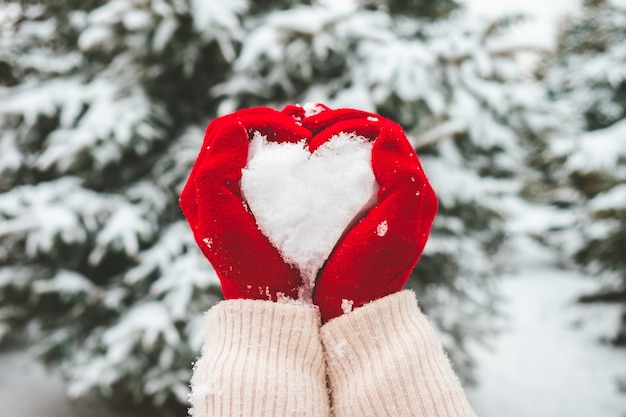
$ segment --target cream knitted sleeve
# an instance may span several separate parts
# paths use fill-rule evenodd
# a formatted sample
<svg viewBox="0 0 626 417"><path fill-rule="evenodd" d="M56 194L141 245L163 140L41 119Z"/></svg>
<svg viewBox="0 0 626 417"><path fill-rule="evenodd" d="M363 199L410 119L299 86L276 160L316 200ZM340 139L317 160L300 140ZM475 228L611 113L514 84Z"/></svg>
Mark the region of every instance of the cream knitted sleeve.
<svg viewBox="0 0 626 417"><path fill-rule="evenodd" d="M193 417L329 417L330 413L323 351L319 336L319 318L317 310L306 306L255 300L229 300L217 304L206 314L204 324L204 347L192 375L191 413Z"/></svg>
<svg viewBox="0 0 626 417"><path fill-rule="evenodd" d="M415 296L411 291L403 291L380 299L330 321L321 328L321 335L326 354L334 417L475 417L458 379L442 349L441 344L432 326L418 308Z"/></svg>

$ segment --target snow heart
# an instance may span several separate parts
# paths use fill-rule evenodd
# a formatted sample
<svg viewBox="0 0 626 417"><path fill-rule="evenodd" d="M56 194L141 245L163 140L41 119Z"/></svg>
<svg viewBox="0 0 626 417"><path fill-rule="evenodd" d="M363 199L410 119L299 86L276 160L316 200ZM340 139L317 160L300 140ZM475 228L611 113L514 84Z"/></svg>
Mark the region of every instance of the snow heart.
<svg viewBox="0 0 626 417"><path fill-rule="evenodd" d="M305 286L301 297L310 298L317 274L343 233L370 208L375 204L378 187L371 165L371 153L373 142L354 133L340 132L332 136L311 153L308 148L305 140L297 143L285 143L270 142L260 132L254 132L249 149L247 166L242 170L241 187L242 193L256 220L259 227L288 263L297 266L303 277Z"/></svg>

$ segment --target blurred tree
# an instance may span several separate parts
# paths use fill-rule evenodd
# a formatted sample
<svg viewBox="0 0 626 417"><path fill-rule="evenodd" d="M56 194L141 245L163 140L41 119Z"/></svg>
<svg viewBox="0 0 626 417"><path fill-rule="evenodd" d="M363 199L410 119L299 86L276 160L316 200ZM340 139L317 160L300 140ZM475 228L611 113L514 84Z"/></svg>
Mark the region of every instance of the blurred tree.
<svg viewBox="0 0 626 417"><path fill-rule="evenodd" d="M438 19L448 17L451 12L459 7L458 3L453 0L375 0L361 0L360 3L366 7L376 9L381 8L385 8L392 14L423 18Z"/></svg>
<svg viewBox="0 0 626 417"><path fill-rule="evenodd" d="M225 77L243 32L239 16L247 10L246 2L132 0L90 1L11 2L0 5L3 18L0 34L1 89L0 94L0 239L0 340L34 319L42 335L36 346L48 362L57 364L69 380L69 393L79 396L93 391L122 402L151 403L164 409L186 403L191 360L200 347L199 322L202 312L220 297L216 277L200 254L177 205L177 197L202 140L202 130L190 123L204 122L214 115L214 101L207 92L211 85Z"/></svg>
<svg viewBox="0 0 626 417"><path fill-rule="evenodd" d="M70 393L78 396L94 392L118 401L148 404L177 413L185 403L191 362L200 347L200 314L219 298L218 280L199 252L177 206L177 197L200 146L207 120L240 107L314 101L375 111L400 122L408 132L439 195L441 210L425 253L409 284L420 292L420 302L443 332L444 342L463 377L471 380L471 361L465 345L492 332L496 298L491 279L499 272L498 254L504 240L505 203L521 189L521 176L530 175L525 163L526 147L550 128L542 91L522 77L516 62L517 49L500 42L500 35L512 21L482 22L448 14L455 6L451 1L386 2L377 8L367 1L280 1L158 0L54 1L43 3L29 1L0 4L0 244L0 341L33 322L38 335L37 347L48 362L56 364L68 379Z"/></svg>
<svg viewBox="0 0 626 417"><path fill-rule="evenodd" d="M611 0L585 1L582 13L565 22L560 32L557 54L543 69L544 81L552 97L558 105L572 116L572 126L570 133L552 142L542 158L549 162L551 182L558 187L553 197L560 205L577 207L578 216L573 226L559 235L561 247L588 271L602 277L599 293L583 297L582 301L618 301L626 305L626 6L623 2ZM615 342L626 346L626 320L622 320Z"/></svg>

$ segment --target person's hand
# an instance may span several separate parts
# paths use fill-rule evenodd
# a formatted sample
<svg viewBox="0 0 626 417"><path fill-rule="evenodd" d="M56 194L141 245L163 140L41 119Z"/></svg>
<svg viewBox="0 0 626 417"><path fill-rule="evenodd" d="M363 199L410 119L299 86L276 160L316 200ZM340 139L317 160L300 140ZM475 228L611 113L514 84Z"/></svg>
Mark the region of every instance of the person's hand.
<svg viewBox="0 0 626 417"><path fill-rule="evenodd" d="M304 120L303 125L313 130L316 135L310 146L312 150L327 138L340 131L353 131L374 141L372 152L372 166L375 177L379 185L378 202L359 222L346 232L334 249L318 276L313 301L319 307L324 323L352 309L401 290L420 257L429 234L437 209L437 199L423 171L416 155L400 126L382 117L361 112L347 111L328 111ZM335 123L338 118L346 119L347 115L355 117L340 123Z"/></svg>
<svg viewBox="0 0 626 417"><path fill-rule="evenodd" d="M180 206L190 225L197 243L214 268L221 282L223 295L227 299L238 298L276 300L282 296L297 298L301 280L299 271L285 262L277 250L260 231L253 216L248 209L242 197L240 182L242 171L247 162L249 141L252 132L257 131L272 141L283 142L297 142L310 136L310 131L296 124L288 114L268 108L254 108L239 111L216 119L208 126L201 150L180 197Z"/></svg>
<svg viewBox="0 0 626 417"><path fill-rule="evenodd" d="M325 321L342 314L347 306L357 307L401 289L420 256L429 233L436 210L436 198L422 171L416 156L400 127L387 119L370 113L349 109L332 110L319 105L320 114L306 117L303 107L289 106L280 112L267 108L246 109L217 119L209 125L202 148L181 196L180 204L201 249L212 264L221 281L224 298L278 299L282 295L296 299L302 282L299 271L285 262L256 224L242 197L240 182L242 171L247 162L249 140L255 130L276 142L297 142L305 139L311 152L340 132L350 132L375 141L372 152L373 172L380 187L377 204L352 228L340 240L319 275L313 297Z"/></svg>

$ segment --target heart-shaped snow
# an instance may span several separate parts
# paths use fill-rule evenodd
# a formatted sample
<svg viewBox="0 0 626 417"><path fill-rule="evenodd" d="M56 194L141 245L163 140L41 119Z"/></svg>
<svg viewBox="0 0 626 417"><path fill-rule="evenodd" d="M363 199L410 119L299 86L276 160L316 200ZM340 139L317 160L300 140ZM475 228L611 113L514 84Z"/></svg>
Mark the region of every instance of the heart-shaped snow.
<svg viewBox="0 0 626 417"><path fill-rule="evenodd" d="M338 133L310 154L304 140L298 143L278 143L269 141L256 131L250 143L247 166L242 170L241 187L244 198L253 214L260 229L281 254L287 262L298 267L304 279L309 295L312 290L318 270L322 267L345 230L367 210L376 203L378 186L372 170L371 159L372 142L353 133Z"/></svg>

